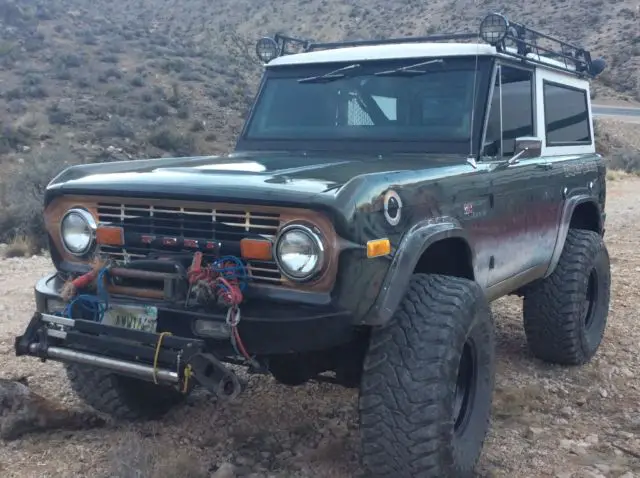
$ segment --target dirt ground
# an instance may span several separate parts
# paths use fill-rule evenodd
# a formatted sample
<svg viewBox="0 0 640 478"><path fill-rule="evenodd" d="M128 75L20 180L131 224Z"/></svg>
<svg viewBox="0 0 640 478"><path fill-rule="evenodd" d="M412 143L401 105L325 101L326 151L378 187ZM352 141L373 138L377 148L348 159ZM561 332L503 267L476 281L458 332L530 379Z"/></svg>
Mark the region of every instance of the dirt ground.
<svg viewBox="0 0 640 478"><path fill-rule="evenodd" d="M609 184L607 231L606 239L611 255L613 284L610 320L603 345L593 363L581 368L560 368L537 363L528 353L521 324L520 299L504 298L494 304L498 330L499 360L492 427L479 468L480 476L520 478L543 477L640 477L640 366L638 317L640 274L640 178L616 176ZM173 412L161 422L134 424L113 424L97 431L45 433L0 446L0 476L5 478L95 476L147 477L158 476L207 477L221 466L234 472L223 476L282 477L336 477L358 476L356 393L326 384L311 384L293 389L276 385L271 378L251 376L249 390L231 405L218 405L207 395L192 396L188 405ZM28 375L34 390L69 405L77 404L59 364L42 364L31 358L17 359L12 352L13 335L20 333L33 308L32 287L37 278L50 269L46 258L0 260L0 377ZM191 471L195 462L205 468L201 474ZM147 471L155 466L157 473Z"/></svg>

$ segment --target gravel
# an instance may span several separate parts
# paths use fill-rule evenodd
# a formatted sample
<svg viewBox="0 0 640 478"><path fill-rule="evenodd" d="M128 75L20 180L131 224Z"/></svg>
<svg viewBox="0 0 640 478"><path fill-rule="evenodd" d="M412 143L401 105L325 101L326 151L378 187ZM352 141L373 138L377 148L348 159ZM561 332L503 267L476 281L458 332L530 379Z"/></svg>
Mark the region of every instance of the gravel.
<svg viewBox="0 0 640 478"><path fill-rule="evenodd" d="M492 426L479 467L479 476L519 478L542 477L640 477L640 367L638 318L640 273L640 207L637 202L640 179L630 176L609 183L607 210L608 217L606 241L611 255L613 284L610 321L602 348L592 363L580 368L562 368L539 363L528 354L522 328L520 299L511 297L498 300L493 306L498 329L498 366ZM147 477L328 477L337 478L359 476L357 445L357 392L315 382L294 389L278 385L269 377L250 376L248 390L234 403L219 406L210 396L199 392L190 398L189 403L158 422L111 423L104 429L73 432L54 432L32 436L0 446L0 474L3 478L96 476ZM42 364L31 358L15 358L12 348L13 337L20 333L33 311L33 287L37 279L51 269L48 258L0 259L0 378L27 375L34 391L69 406L78 404L58 363Z"/></svg>

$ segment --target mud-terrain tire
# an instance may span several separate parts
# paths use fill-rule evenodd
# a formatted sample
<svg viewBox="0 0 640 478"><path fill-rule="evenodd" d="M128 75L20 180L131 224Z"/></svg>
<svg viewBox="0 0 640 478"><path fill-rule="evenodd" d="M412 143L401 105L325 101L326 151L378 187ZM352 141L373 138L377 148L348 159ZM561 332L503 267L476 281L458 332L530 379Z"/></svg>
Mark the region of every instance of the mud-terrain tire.
<svg viewBox="0 0 640 478"><path fill-rule="evenodd" d="M359 402L362 460L368 477L411 478L451 477L462 478L473 476L489 428L495 373L495 339L492 314L480 288L475 282L461 278L426 274L414 274L407 292L394 316L386 326L372 331L369 348L364 363Z"/></svg>
<svg viewBox="0 0 640 478"><path fill-rule="evenodd" d="M610 298L610 258L603 238L595 232L571 228L568 233L562 254L554 271L551 275L527 288L524 293L523 310L524 327L529 348L534 356L546 362L564 365L581 365L590 361L599 349L607 323Z"/></svg>
<svg viewBox="0 0 640 478"><path fill-rule="evenodd" d="M77 364L65 364L66 373L72 389L81 400L94 409L119 420L151 420L160 418L185 400L186 395L174 389L129 377L116 374L100 369Z"/></svg>

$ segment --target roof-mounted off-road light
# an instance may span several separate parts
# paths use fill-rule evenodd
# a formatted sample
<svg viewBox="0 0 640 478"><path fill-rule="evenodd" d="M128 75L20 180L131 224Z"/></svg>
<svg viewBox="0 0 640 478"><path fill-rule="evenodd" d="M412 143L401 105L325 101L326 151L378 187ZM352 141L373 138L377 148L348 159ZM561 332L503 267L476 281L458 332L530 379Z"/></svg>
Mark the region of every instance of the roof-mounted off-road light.
<svg viewBox="0 0 640 478"><path fill-rule="evenodd" d="M484 18L480 26L480 35L483 40L491 45L498 45L504 40L507 35L509 27L509 22L503 15L496 13L491 13Z"/></svg>
<svg viewBox="0 0 640 478"><path fill-rule="evenodd" d="M597 58L599 59L592 60L589 72L593 77L595 77L602 73L606 68L606 63L604 59L602 58Z"/></svg>
<svg viewBox="0 0 640 478"><path fill-rule="evenodd" d="M256 44L256 53L260 60L265 63L269 62L278 56L279 52L279 48L277 43L274 39L267 37L263 37L258 40Z"/></svg>

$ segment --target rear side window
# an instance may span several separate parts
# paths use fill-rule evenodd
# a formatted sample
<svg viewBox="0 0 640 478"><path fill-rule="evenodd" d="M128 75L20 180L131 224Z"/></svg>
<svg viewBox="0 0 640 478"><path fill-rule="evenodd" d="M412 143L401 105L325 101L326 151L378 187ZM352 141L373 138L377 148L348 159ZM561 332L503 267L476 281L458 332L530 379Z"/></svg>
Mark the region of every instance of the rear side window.
<svg viewBox="0 0 640 478"><path fill-rule="evenodd" d="M587 92L580 89L545 81L543 87L545 119L546 141L548 146L561 146L591 143L591 129L589 123L587 96Z"/></svg>

